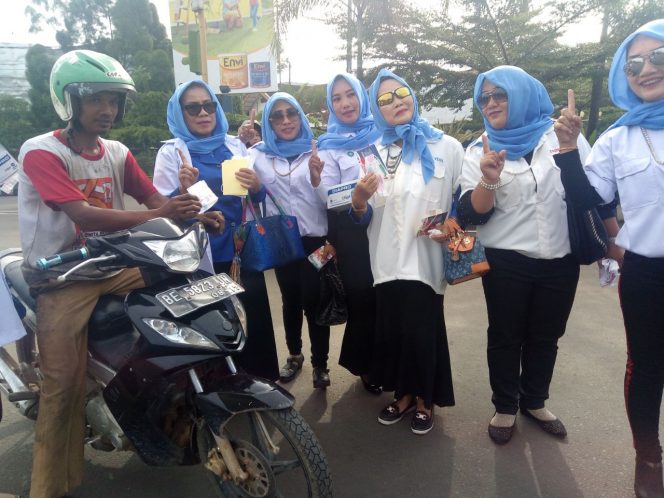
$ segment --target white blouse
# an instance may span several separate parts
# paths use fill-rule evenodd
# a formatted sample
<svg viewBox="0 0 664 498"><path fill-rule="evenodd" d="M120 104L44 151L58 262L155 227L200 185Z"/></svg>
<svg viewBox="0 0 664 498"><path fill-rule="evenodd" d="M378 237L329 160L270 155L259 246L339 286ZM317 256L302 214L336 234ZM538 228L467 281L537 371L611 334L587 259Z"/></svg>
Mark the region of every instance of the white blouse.
<svg viewBox="0 0 664 498"><path fill-rule="evenodd" d="M486 224L477 226L478 237L486 247L516 251L528 257L543 259L559 258L571 253L570 249L564 189L560 179L560 170L555 163L553 156L559 150L559 144L552 125L543 135L534 150L530 164L523 158L516 160L506 160L501 176L502 186L495 191L494 213ZM475 188L481 177L480 163L483 153L480 137L467 148L465 156L461 180L462 194ZM582 162L590 152L590 146L583 136L579 136L577 143Z"/></svg>
<svg viewBox="0 0 664 498"><path fill-rule="evenodd" d="M285 158L263 152L254 147L248 151L254 159L253 167L260 179L262 184L273 193L287 214L297 217L300 235L305 236L319 237L327 235L327 222L326 207L310 183L310 178L308 162L312 152L307 152L300 155L290 164ZM269 198L267 198L267 214L272 216L280 213Z"/></svg>
<svg viewBox="0 0 664 498"><path fill-rule="evenodd" d="M385 180L386 199L384 203L378 202L376 193L370 200L374 213L369 223L368 232L371 264L375 285L394 280L411 280L420 281L428 285L438 294L443 294L446 284L444 279L443 246L426 236L416 236L421 220L430 215L432 210L439 209L448 212L451 206L453 196L461 171L463 159L463 148L455 138L444 135L442 139L427 143L435 162L435 171L428 183L424 183L419 155L410 164L402 160L392 179ZM384 162L387 162L388 149L391 157L396 155L397 145L385 146L376 141L376 146Z"/></svg>
<svg viewBox="0 0 664 498"><path fill-rule="evenodd" d="M611 130L599 138L594 145L585 163L585 172L590 182L605 202L611 202L618 190L624 223L618 234L616 244L630 251L646 257L664 257L664 165L656 163L655 156L660 161L664 161L664 130L647 130L654 152L653 156L639 126L623 126Z"/></svg>

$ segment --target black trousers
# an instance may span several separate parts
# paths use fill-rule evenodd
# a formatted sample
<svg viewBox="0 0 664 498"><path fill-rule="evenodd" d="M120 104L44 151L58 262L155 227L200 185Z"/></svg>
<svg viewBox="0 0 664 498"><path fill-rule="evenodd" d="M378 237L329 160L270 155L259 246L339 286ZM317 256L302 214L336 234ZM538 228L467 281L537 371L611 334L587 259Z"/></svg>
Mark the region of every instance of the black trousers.
<svg viewBox="0 0 664 498"><path fill-rule="evenodd" d="M486 253L491 269L482 279L489 319L487 355L493 402L498 413L516 414L519 406L529 409L543 408L549 396L549 388L556 360L558 339L564 334L568 318L572 307L579 276L579 266L571 256L549 260L530 258L513 251L487 248Z"/></svg>
<svg viewBox="0 0 664 498"><path fill-rule="evenodd" d="M329 349L330 328L320 326L315 323L315 316L320 294L320 279L317 271L307 258L276 269L275 273L282 297L282 310L287 346L291 355L300 354L302 350L302 343L301 332L303 321L303 311L307 321L311 346L311 362L314 367L327 368L327 364ZM325 243L325 237L302 237L305 253L309 254Z"/></svg>
<svg viewBox="0 0 664 498"><path fill-rule="evenodd" d="M262 272L253 272L242 270L241 275L242 285L246 291L237 296L244 306L247 317L247 340L244 350L234 358L237 364L249 373L271 380L277 380L279 376L278 361L273 325L265 279ZM229 273L231 262L214 262L215 273Z"/></svg>
<svg viewBox="0 0 664 498"><path fill-rule="evenodd" d="M620 299L626 332L628 355L624 385L627 413L633 436L635 449L638 457L651 462L660 462L662 458L662 450L659 439L659 426L660 410L664 385L664 258L648 258L626 251L619 285Z"/></svg>

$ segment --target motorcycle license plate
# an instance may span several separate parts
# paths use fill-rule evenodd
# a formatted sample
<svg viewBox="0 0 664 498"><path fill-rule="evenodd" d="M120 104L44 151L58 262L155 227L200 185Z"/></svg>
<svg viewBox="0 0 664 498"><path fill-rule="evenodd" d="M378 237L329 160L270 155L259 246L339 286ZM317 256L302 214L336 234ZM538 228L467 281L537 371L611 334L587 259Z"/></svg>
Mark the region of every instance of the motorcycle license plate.
<svg viewBox="0 0 664 498"><path fill-rule="evenodd" d="M160 293L156 295L157 300L175 317L179 317L211 304L217 302L244 291L245 290L227 275L222 273L215 275Z"/></svg>

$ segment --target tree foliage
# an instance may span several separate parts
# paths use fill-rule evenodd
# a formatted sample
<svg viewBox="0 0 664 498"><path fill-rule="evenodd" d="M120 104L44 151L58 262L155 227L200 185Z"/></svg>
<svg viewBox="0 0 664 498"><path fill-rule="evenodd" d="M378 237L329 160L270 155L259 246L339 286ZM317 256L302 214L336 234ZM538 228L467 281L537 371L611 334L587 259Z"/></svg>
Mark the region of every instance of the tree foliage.
<svg viewBox="0 0 664 498"><path fill-rule="evenodd" d="M29 118L29 114L28 110L29 104L23 99L16 97L4 95L0 95L0 144L4 145L11 154L16 157L22 143L33 135L33 128Z"/></svg>

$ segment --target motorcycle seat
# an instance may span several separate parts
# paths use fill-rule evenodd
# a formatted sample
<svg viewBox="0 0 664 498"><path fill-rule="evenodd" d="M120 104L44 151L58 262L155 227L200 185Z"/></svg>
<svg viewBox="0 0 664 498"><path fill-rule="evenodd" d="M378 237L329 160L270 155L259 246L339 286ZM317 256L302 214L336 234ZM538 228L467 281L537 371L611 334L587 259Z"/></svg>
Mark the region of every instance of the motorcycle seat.
<svg viewBox="0 0 664 498"><path fill-rule="evenodd" d="M23 259L18 259L7 264L4 268L5 275L8 282L27 306L31 309L35 311L36 302L30 293L29 286L25 280L21 268Z"/></svg>

